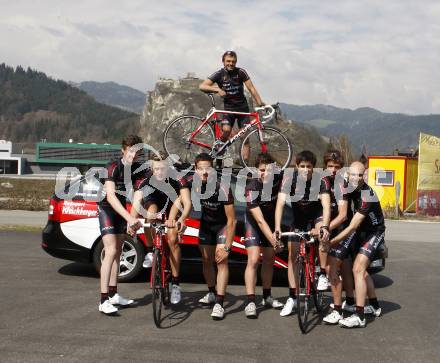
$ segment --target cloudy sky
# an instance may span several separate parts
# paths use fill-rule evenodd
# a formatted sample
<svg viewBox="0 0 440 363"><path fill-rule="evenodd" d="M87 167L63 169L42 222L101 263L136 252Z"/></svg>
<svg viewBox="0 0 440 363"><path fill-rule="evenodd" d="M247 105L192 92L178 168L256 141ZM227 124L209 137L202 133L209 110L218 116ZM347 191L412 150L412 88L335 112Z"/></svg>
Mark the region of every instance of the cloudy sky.
<svg viewBox="0 0 440 363"><path fill-rule="evenodd" d="M397 0L379 1L305 1L288 0L256 1L244 0L228 1L185 0L180 1L114 0L32 0L0 0L0 61L14 66L19 65L28 66L45 72L55 78L76 81L113 81L145 91L152 89L158 77L180 77L191 71L203 78L221 66L221 55L226 48L238 51L238 65L246 68L266 103L278 101L297 104L330 104L335 106L353 108L368 106L387 112L400 112L414 114L440 113L440 1Z"/></svg>

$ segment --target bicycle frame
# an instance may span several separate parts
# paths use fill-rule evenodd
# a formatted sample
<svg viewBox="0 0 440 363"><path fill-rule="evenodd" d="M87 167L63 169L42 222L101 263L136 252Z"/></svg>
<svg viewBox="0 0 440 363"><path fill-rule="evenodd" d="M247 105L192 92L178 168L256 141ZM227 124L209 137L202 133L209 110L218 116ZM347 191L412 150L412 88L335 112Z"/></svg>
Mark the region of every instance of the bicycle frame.
<svg viewBox="0 0 440 363"><path fill-rule="evenodd" d="M311 293L311 286L314 278L315 270L315 251L316 245L315 247L315 242L310 242L301 237L300 244L299 253L297 259L297 263L302 263L302 258L305 262L305 266L306 278L310 281L305 285L307 286L306 291L306 296L309 297Z"/></svg>
<svg viewBox="0 0 440 363"><path fill-rule="evenodd" d="M158 249L160 252L161 279L162 284L161 288L165 288L169 281L171 276L171 272L169 264L169 258L170 252L167 240L167 237L164 230L163 231L159 228L156 228L156 234L153 240L153 250ZM154 274L151 274L150 281L150 287L153 288L154 280Z"/></svg>
<svg viewBox="0 0 440 363"><path fill-rule="evenodd" d="M205 144L194 139L200 132L204 126L211 122L215 123L214 124L215 138L216 140L220 139L222 133L217 121L219 120L219 114L229 114L252 117L251 121L236 134L227 141L218 151L220 151L224 148L232 144L237 140L243 136L250 128L257 126L260 131L263 127L263 124L260 119L260 116L258 112L240 112L223 110L219 110L214 107L212 107L206 116L201 123L191 135L188 141L189 141L195 145L211 150L212 145ZM266 144L262 142L262 152L266 152ZM260 140L262 139L262 135L260 133Z"/></svg>

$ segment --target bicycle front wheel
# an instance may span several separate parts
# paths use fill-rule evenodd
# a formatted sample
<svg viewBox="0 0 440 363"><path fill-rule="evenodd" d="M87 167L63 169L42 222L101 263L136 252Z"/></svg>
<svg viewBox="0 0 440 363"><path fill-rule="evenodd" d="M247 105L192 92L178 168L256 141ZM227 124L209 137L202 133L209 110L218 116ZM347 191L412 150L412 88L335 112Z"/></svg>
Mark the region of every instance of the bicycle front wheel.
<svg viewBox="0 0 440 363"><path fill-rule="evenodd" d="M195 156L203 152L209 153L212 149L215 140L214 131L209 123L205 124L198 130L202 123L202 118L191 115L182 115L171 121L165 130L163 138L163 146L166 153L171 157L173 162L179 162L179 158L181 162L193 164Z"/></svg>
<svg viewBox="0 0 440 363"><path fill-rule="evenodd" d="M323 311L324 305L324 292L317 289L318 281L319 276L317 272L320 268L319 259L315 257L315 261L314 269L310 274L310 280L312 281L311 286L311 291L313 295L313 297L315 308L317 313L321 313Z"/></svg>
<svg viewBox="0 0 440 363"><path fill-rule="evenodd" d="M255 129L250 132L244 137L240 146L240 161L244 167L254 167L257 156L261 153L266 153L271 155L279 166L283 169L289 166L293 153L291 144L287 137L278 129L272 126L265 126L261 129Z"/></svg>
<svg viewBox="0 0 440 363"><path fill-rule="evenodd" d="M301 332L305 334L306 332L308 317L308 313L310 286L310 281L307 275L306 266L306 262L304 258L300 257L297 262L297 276L298 280L297 289L297 311L298 321Z"/></svg>
<svg viewBox="0 0 440 363"><path fill-rule="evenodd" d="M153 316L155 324L159 329L161 321L161 316L163 301L162 275L161 266L161 254L159 249L155 249L153 257L152 269L151 273L152 275L151 279L152 281L152 294Z"/></svg>

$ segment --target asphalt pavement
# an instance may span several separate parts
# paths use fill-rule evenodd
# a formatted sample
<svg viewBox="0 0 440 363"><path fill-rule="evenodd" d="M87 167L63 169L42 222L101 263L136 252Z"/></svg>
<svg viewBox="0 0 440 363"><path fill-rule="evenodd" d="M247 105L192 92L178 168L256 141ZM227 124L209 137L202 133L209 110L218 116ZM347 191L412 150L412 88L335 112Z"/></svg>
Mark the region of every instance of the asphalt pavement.
<svg viewBox="0 0 440 363"><path fill-rule="evenodd" d="M426 224L418 223L403 226L398 222L388 230L404 231L404 238L396 239L392 232L387 240L389 256L385 270L374 277L380 302L384 313L380 318L369 319L366 329L347 330L322 324L319 315L313 315L309 333L305 335L300 333L296 316L281 318L278 311L260 308L258 320L247 320L244 314L245 289L240 285L229 285L226 300L226 318L222 321L211 321L210 310L198 305L197 300L206 292L200 269L184 269L182 278L183 300L179 305L166 310L162 329L156 328L153 322L150 290L143 276L133 283L120 284L119 291L125 296L135 299L135 307L120 310L119 316L109 317L98 313L98 275L91 266L57 259L46 254L40 247L40 234L33 232L0 232L0 362L85 362L116 361L222 362L313 361L340 362L438 362L440 358L440 328L438 311L440 278L438 267L440 254L439 225L431 224L426 234ZM273 295L285 302L288 292L286 286L273 287Z"/></svg>

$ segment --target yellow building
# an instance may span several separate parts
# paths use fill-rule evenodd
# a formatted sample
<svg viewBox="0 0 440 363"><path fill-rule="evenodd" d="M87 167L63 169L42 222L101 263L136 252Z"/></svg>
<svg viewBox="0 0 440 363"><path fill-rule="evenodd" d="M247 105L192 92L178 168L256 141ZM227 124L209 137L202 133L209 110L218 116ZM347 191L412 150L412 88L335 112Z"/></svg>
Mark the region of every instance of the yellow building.
<svg viewBox="0 0 440 363"><path fill-rule="evenodd" d="M383 209L395 209L396 197L396 186L399 181L400 184L399 205L400 211L416 212L417 186L418 164L418 159L414 157L400 156L368 156L368 184L374 189L378 196Z"/></svg>

